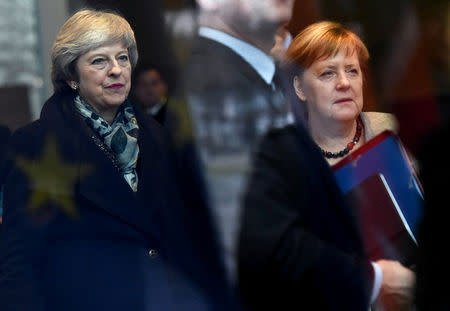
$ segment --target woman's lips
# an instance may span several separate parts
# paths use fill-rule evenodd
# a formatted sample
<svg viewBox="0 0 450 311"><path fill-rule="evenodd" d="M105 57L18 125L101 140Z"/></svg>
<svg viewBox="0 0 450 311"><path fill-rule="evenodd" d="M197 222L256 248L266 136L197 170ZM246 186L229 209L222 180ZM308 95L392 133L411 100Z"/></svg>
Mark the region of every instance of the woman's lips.
<svg viewBox="0 0 450 311"><path fill-rule="evenodd" d="M119 89L123 87L123 84L113 84L109 86L107 87L109 88L114 89L116 89L114 90Z"/></svg>
<svg viewBox="0 0 450 311"><path fill-rule="evenodd" d="M352 98L341 98L343 99L336 100L335 103L341 103L345 102L352 101Z"/></svg>

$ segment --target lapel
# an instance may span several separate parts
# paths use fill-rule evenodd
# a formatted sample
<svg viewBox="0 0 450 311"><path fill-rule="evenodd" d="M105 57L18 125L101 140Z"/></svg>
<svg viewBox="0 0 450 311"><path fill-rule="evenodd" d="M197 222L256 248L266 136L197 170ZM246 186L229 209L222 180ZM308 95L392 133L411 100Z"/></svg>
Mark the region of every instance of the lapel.
<svg viewBox="0 0 450 311"><path fill-rule="evenodd" d="M212 94L211 101L221 98L229 98L230 94L237 94L238 98L247 108L252 105L251 102L260 102L263 97L267 107L271 111L267 116L272 119L272 122L278 123L277 119L284 119L289 109L280 88L274 90L272 85L267 84L254 68L238 54L230 48L216 41L204 37L198 36L194 45L191 57L187 71L189 75L186 82L188 90L205 94ZM193 80L190 76L195 76L200 78ZM216 61L220 58L220 62Z"/></svg>
<svg viewBox="0 0 450 311"><path fill-rule="evenodd" d="M82 204L86 200L94 206L103 210L109 214L132 226L136 230L154 236L157 240L159 236L159 231L155 225L156 221L152 215L161 205L148 206L148 200L143 203L131 189L128 184L109 158L106 153L101 150L91 137L90 131L78 117L73 105L73 96L63 98L62 102L49 102L41 115L49 124L49 128L56 133L62 152L66 152L65 157L78 164L81 171L87 167L91 172L80 179L76 192L77 204ZM138 171L139 183L153 176L140 176Z"/></svg>
<svg viewBox="0 0 450 311"><path fill-rule="evenodd" d="M202 65L201 68L207 67L206 70L211 72L211 73L216 80L218 76L226 76L221 79L232 81L245 79L248 85L254 88L271 90L270 88L252 66L239 55L230 48L214 40L198 36L193 49L193 61ZM220 71L212 68L221 67ZM217 60L221 60L218 65Z"/></svg>

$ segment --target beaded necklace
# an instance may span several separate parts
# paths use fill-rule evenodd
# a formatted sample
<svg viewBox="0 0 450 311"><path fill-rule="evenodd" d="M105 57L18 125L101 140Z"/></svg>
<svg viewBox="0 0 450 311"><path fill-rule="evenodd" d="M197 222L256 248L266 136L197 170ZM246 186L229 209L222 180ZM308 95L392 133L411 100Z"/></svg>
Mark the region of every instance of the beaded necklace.
<svg viewBox="0 0 450 311"><path fill-rule="evenodd" d="M338 152L333 152L327 151L319 147L323 155L327 158L336 158L343 157L349 153L358 142L361 136L362 130L362 122L360 116L358 116L357 121L356 119L357 123L356 132L354 138L347 145L344 149Z"/></svg>

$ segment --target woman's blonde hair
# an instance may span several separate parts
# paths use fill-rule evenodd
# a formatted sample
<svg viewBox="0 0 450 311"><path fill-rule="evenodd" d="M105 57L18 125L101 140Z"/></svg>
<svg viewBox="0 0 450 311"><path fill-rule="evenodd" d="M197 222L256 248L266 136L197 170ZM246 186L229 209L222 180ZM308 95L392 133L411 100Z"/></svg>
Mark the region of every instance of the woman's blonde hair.
<svg viewBox="0 0 450 311"><path fill-rule="evenodd" d="M115 12L86 9L82 9L76 13L67 20L60 30L53 44L51 56L52 65L51 72L51 78L55 92L68 87L67 82L71 80L77 81L78 77L75 64L78 58L89 51L101 46L121 42L127 47L132 68L137 64L138 54L134 33L129 24L125 19Z"/></svg>

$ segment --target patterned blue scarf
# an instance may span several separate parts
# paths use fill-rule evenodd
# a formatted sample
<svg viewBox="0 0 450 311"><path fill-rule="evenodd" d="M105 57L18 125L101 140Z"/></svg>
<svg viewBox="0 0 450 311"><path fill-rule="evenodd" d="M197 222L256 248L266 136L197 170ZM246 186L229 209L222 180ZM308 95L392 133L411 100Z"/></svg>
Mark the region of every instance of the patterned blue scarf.
<svg viewBox="0 0 450 311"><path fill-rule="evenodd" d="M139 128L134 114L134 110L128 100L123 103L119 109L113 123L110 125L100 116L96 113L90 105L78 95L75 99L75 106L90 128L95 132L114 155L119 165L119 169L123 176L134 192L137 192L138 182L136 167L139 151L139 147L137 143Z"/></svg>

